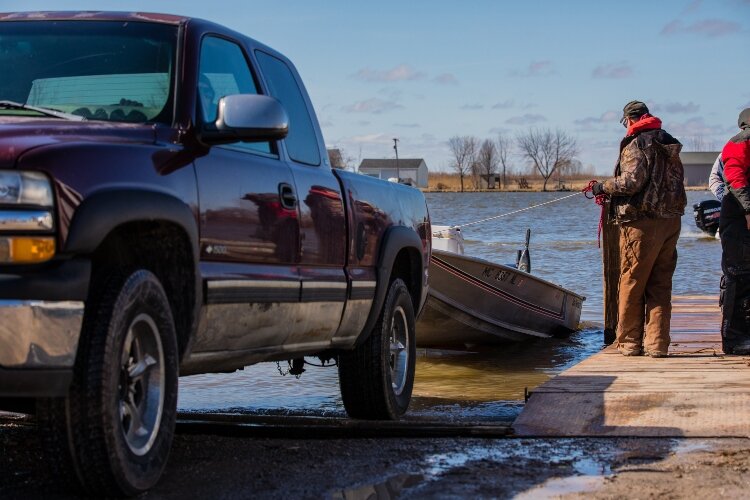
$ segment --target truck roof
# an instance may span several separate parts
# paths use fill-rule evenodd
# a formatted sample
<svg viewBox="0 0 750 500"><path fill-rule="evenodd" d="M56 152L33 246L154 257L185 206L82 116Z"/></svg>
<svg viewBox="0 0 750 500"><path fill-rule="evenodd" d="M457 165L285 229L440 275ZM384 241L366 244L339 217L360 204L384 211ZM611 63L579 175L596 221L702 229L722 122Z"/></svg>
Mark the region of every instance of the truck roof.
<svg viewBox="0 0 750 500"><path fill-rule="evenodd" d="M157 13L131 12L91 11L39 11L35 12L16 12L0 13L0 21L29 21L52 20L64 21L65 20L87 20L137 22L152 22L177 25L182 24L191 19L189 17Z"/></svg>

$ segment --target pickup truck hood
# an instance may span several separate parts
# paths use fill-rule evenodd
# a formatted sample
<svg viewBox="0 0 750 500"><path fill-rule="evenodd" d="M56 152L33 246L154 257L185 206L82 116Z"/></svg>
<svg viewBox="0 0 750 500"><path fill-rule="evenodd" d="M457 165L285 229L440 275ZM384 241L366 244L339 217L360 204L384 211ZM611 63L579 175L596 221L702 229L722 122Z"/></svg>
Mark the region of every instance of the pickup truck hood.
<svg viewBox="0 0 750 500"><path fill-rule="evenodd" d="M154 125L91 121L75 122L58 119L51 119L32 117L11 117L5 116L0 118L0 168L10 168L15 166L17 159L25 152L37 147L57 143L90 143L94 142L119 143L154 143L156 135Z"/></svg>

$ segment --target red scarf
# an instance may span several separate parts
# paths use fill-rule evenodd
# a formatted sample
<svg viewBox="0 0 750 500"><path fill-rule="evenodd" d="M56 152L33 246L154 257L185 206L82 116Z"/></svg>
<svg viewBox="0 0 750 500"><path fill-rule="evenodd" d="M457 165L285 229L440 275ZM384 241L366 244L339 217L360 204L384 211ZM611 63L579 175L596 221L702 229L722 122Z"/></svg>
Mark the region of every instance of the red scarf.
<svg viewBox="0 0 750 500"><path fill-rule="evenodd" d="M627 129L626 136L630 136L643 131L647 130L656 129L661 129L662 121L658 118L647 113L640 118L640 120L634 123Z"/></svg>

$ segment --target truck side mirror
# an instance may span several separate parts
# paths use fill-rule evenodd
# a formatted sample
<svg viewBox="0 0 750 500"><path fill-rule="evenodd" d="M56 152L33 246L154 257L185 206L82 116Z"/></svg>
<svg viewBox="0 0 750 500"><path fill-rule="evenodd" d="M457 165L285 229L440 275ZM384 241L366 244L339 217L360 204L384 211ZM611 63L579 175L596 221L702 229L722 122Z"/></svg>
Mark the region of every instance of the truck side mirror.
<svg viewBox="0 0 750 500"><path fill-rule="evenodd" d="M223 144L241 141L248 142L263 142L281 139L287 136L289 119L287 114L280 102L271 96L252 94L236 94L222 97L218 102L217 117L215 122L204 126L201 131L201 141L210 144Z"/></svg>

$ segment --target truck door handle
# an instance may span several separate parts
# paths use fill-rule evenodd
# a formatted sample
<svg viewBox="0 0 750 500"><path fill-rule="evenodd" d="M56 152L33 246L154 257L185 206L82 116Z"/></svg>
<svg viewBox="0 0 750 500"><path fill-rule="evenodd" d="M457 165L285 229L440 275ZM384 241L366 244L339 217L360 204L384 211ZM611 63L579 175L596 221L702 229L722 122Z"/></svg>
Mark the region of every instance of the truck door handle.
<svg viewBox="0 0 750 500"><path fill-rule="evenodd" d="M295 209L297 202L297 198L291 185L282 182L279 186L279 195L281 204L283 208L290 209Z"/></svg>

